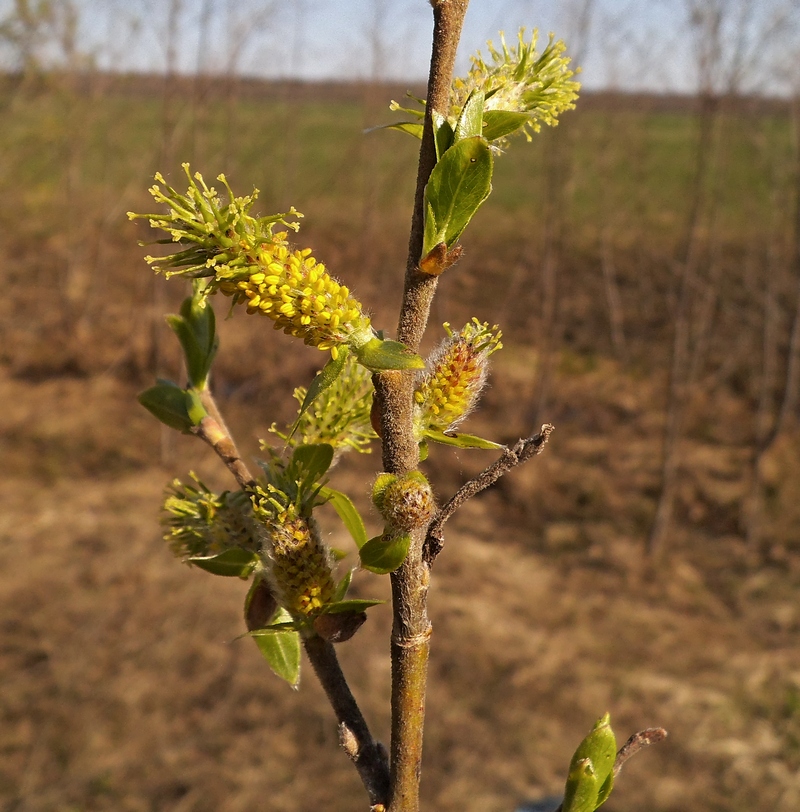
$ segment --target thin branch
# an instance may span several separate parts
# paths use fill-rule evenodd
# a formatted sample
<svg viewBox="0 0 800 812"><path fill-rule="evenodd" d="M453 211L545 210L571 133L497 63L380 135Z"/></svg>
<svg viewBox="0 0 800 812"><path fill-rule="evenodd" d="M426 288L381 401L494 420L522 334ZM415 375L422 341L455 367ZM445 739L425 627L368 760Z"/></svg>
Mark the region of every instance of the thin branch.
<svg viewBox="0 0 800 812"><path fill-rule="evenodd" d="M423 555L424 559L430 566L443 547L444 542L443 529L444 525L457 509L467 501L493 484L510 470L542 452L554 428L553 424L543 424L539 433L526 439L521 439L511 448L504 448L502 456L474 478L465 483L437 513L428 527Z"/></svg>
<svg viewBox="0 0 800 812"><path fill-rule="evenodd" d="M304 640L304 647L314 670L333 708L339 723L340 744L354 764L368 793L373 807L387 804L389 792L389 769L386 751L383 745L373 739L365 720L343 674L333 645L318 635Z"/></svg>
<svg viewBox="0 0 800 812"><path fill-rule="evenodd" d="M206 389L201 392L200 399L209 415L202 419L198 425L192 428L192 432L210 446L217 454L232 474L241 488L245 490L251 489L257 482L242 459L231 435L210 392Z"/></svg>
<svg viewBox="0 0 800 812"><path fill-rule="evenodd" d="M614 776L616 777L626 762L632 757L646 747L664 740L668 736L668 732L663 728L648 728L632 735L627 741L619 750L616 757L613 769Z"/></svg>

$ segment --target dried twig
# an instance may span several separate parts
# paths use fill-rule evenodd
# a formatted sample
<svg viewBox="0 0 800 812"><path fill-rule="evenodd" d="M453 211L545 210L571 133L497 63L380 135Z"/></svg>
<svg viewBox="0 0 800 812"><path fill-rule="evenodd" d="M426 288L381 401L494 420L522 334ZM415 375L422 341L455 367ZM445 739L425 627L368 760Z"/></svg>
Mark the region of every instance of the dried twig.
<svg viewBox="0 0 800 812"><path fill-rule="evenodd" d="M477 476L464 484L438 512L428 527L423 556L428 565L432 564L444 545L443 526L456 510L468 500L487 488L513 468L525 462L542 451L554 429L553 424L543 424L539 433L526 439L521 439L511 448L506 448L498 459Z"/></svg>

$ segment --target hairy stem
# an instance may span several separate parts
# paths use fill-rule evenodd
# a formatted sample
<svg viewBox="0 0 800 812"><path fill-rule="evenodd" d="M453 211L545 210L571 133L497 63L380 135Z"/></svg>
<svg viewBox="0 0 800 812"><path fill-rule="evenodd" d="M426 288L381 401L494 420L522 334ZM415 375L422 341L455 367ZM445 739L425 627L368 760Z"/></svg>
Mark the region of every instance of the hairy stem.
<svg viewBox="0 0 800 812"><path fill-rule="evenodd" d="M427 613L429 567L423 559L425 528L413 533L409 553L403 565L391 575L393 600L392 663L392 715L389 812L418 812L428 654L431 628ZM436 278L419 272L418 266L423 242L423 199L424 189L436 161L431 114L432 109L447 113L456 51L469 0L433 0L434 29L426 108L402 304L397 337L411 349L417 351L428 321L431 302L436 289ZM405 473L418 467L419 453L412 429L413 376L408 373L391 372L376 376L376 396L381 418L384 470L393 473Z"/></svg>

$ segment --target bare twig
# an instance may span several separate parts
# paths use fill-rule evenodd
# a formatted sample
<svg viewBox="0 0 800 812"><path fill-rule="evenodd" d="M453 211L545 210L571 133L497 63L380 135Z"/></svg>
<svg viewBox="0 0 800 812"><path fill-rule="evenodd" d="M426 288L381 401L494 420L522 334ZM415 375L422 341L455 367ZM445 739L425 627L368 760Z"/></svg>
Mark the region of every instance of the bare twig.
<svg viewBox="0 0 800 812"><path fill-rule="evenodd" d="M668 733L664 728L648 728L632 735L627 741L619 750L616 757L613 769L614 776L616 777L624 765L631 757L635 755L647 746L657 743L663 740L667 737Z"/></svg>
<svg viewBox="0 0 800 812"><path fill-rule="evenodd" d="M365 720L341 670L333 645L318 635L304 640L304 647L314 670L333 708L339 722L340 744L357 769L373 806L384 805L388 802L389 784L389 771L387 755L384 747L373 739Z"/></svg>
<svg viewBox="0 0 800 812"><path fill-rule="evenodd" d="M542 452L554 428L553 424L543 424L539 433L526 439L521 439L511 448L504 449L501 457L482 471L479 475L465 483L437 513L428 527L423 556L425 561L431 565L442 548L444 543L443 526L458 508L467 501L490 486L510 470Z"/></svg>

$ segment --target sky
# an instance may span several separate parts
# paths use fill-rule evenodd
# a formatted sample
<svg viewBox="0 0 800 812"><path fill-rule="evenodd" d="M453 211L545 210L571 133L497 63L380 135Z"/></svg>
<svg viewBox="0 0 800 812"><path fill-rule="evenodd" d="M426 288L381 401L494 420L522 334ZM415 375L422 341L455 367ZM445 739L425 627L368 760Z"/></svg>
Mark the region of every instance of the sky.
<svg viewBox="0 0 800 812"><path fill-rule="evenodd" d="M189 74L198 70L277 78L328 79L373 78L418 82L426 77L433 17L427 0L168 0L60 0L74 3L79 10L79 47L92 53L99 67L128 71L164 71L170 62L175 70ZM587 88L692 92L698 87L698 40L688 21L691 6L722 13L721 43L730 50L737 41L745 43L748 71L741 88L771 95L784 92L786 68L775 68L778 53L785 62L799 31L791 24L800 14L800 0L472 0L467 14L457 70L465 73L469 56L503 31L512 42L520 27L538 28L543 41L551 30L564 41L582 71L580 79ZM0 0L0 21L13 6L13 0ZM169 49L170 9L175 10L173 48Z"/></svg>

